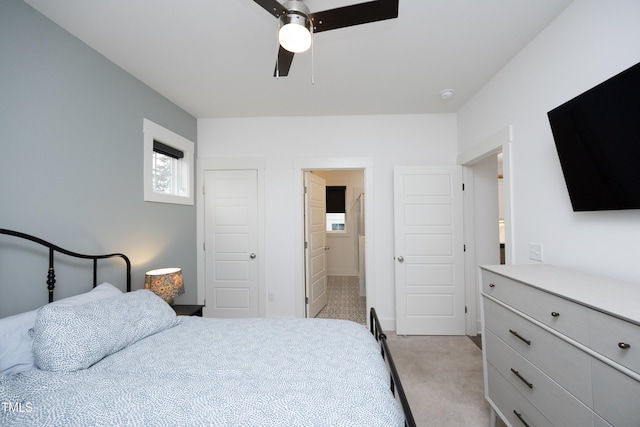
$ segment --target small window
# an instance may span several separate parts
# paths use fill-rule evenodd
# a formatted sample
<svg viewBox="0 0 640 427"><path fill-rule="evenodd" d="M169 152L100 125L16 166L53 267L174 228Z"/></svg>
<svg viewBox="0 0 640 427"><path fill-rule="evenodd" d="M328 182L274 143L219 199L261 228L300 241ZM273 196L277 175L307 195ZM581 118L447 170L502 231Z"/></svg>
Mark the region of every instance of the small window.
<svg viewBox="0 0 640 427"><path fill-rule="evenodd" d="M345 197L346 191L346 186L326 186L326 232L346 232L346 201Z"/></svg>
<svg viewBox="0 0 640 427"><path fill-rule="evenodd" d="M184 196L188 196L188 189L186 184L188 184L188 176L184 176L184 167L182 160L184 157L184 152L164 144L154 139L153 144L152 177L152 188L154 192L171 195Z"/></svg>
<svg viewBox="0 0 640 427"><path fill-rule="evenodd" d="M193 173L194 143L145 118L143 125L144 137L144 200L146 201L193 205Z"/></svg>

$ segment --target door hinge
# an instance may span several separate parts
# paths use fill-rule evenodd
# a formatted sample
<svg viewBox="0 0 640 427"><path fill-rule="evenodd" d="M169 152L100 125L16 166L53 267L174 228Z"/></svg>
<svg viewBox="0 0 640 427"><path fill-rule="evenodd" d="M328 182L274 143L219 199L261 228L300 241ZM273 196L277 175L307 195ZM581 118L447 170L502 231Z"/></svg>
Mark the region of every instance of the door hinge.
<svg viewBox="0 0 640 427"><path fill-rule="evenodd" d="M462 183L462 191L466 190L465 189L465 185L466 184Z"/></svg>
<svg viewBox="0 0 640 427"><path fill-rule="evenodd" d="M308 242L305 241L304 244L304 249L307 249L308 247Z"/></svg>
<svg viewBox="0 0 640 427"><path fill-rule="evenodd" d="M467 307L465 304L465 314L468 312Z"/></svg>
<svg viewBox="0 0 640 427"><path fill-rule="evenodd" d="M466 252L466 244L464 244L463 247L463 252Z"/></svg>
<svg viewBox="0 0 640 427"><path fill-rule="evenodd" d="M202 189L202 194L205 195L206 194L205 191L205 187L203 184Z"/></svg>
<svg viewBox="0 0 640 427"><path fill-rule="evenodd" d="M206 242L203 242L203 249L202 247L203 251L206 251Z"/></svg>
<svg viewBox="0 0 640 427"><path fill-rule="evenodd" d="M304 186L304 193L305 195L308 191L308 187L306 186Z"/></svg>
<svg viewBox="0 0 640 427"><path fill-rule="evenodd" d="M309 304L309 298L307 297L305 297L305 304Z"/></svg>

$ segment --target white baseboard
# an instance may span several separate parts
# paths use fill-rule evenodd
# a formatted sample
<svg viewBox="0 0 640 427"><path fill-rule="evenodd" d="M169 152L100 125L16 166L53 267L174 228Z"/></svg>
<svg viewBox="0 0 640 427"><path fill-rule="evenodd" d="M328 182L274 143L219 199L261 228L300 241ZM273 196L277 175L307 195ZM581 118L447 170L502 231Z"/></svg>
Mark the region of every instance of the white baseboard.
<svg viewBox="0 0 640 427"><path fill-rule="evenodd" d="M395 318L379 318L380 324L383 330L387 333L391 332L395 332L396 327L396 323Z"/></svg>

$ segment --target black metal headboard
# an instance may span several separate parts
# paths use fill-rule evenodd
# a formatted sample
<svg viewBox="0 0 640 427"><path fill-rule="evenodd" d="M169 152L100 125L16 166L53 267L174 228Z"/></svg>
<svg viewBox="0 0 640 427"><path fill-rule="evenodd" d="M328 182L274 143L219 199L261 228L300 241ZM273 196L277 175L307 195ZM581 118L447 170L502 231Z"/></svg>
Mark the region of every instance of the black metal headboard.
<svg viewBox="0 0 640 427"><path fill-rule="evenodd" d="M127 292L131 292L131 264L129 259L125 254L118 253L99 255L89 255L76 253L62 248L39 238L23 233L6 229L0 229L0 234L11 235L19 238L26 239L39 244L45 246L49 249L49 266L46 283L49 294L49 302L53 302L53 294L55 286L54 253L57 252L73 257L84 259L93 259L93 287L97 286L97 260L115 257L120 257L126 262L126 288Z"/></svg>

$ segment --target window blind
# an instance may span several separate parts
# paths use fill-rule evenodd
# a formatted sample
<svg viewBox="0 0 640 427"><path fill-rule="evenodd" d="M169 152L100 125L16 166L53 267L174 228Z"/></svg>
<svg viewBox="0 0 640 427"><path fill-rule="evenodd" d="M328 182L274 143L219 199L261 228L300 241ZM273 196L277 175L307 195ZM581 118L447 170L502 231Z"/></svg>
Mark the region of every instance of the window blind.
<svg viewBox="0 0 640 427"><path fill-rule="evenodd" d="M153 144L153 151L176 159L180 159L184 157L184 152L158 141L154 139Z"/></svg>
<svg viewBox="0 0 640 427"><path fill-rule="evenodd" d="M326 213L346 213L345 206L345 202L346 186L326 186Z"/></svg>

